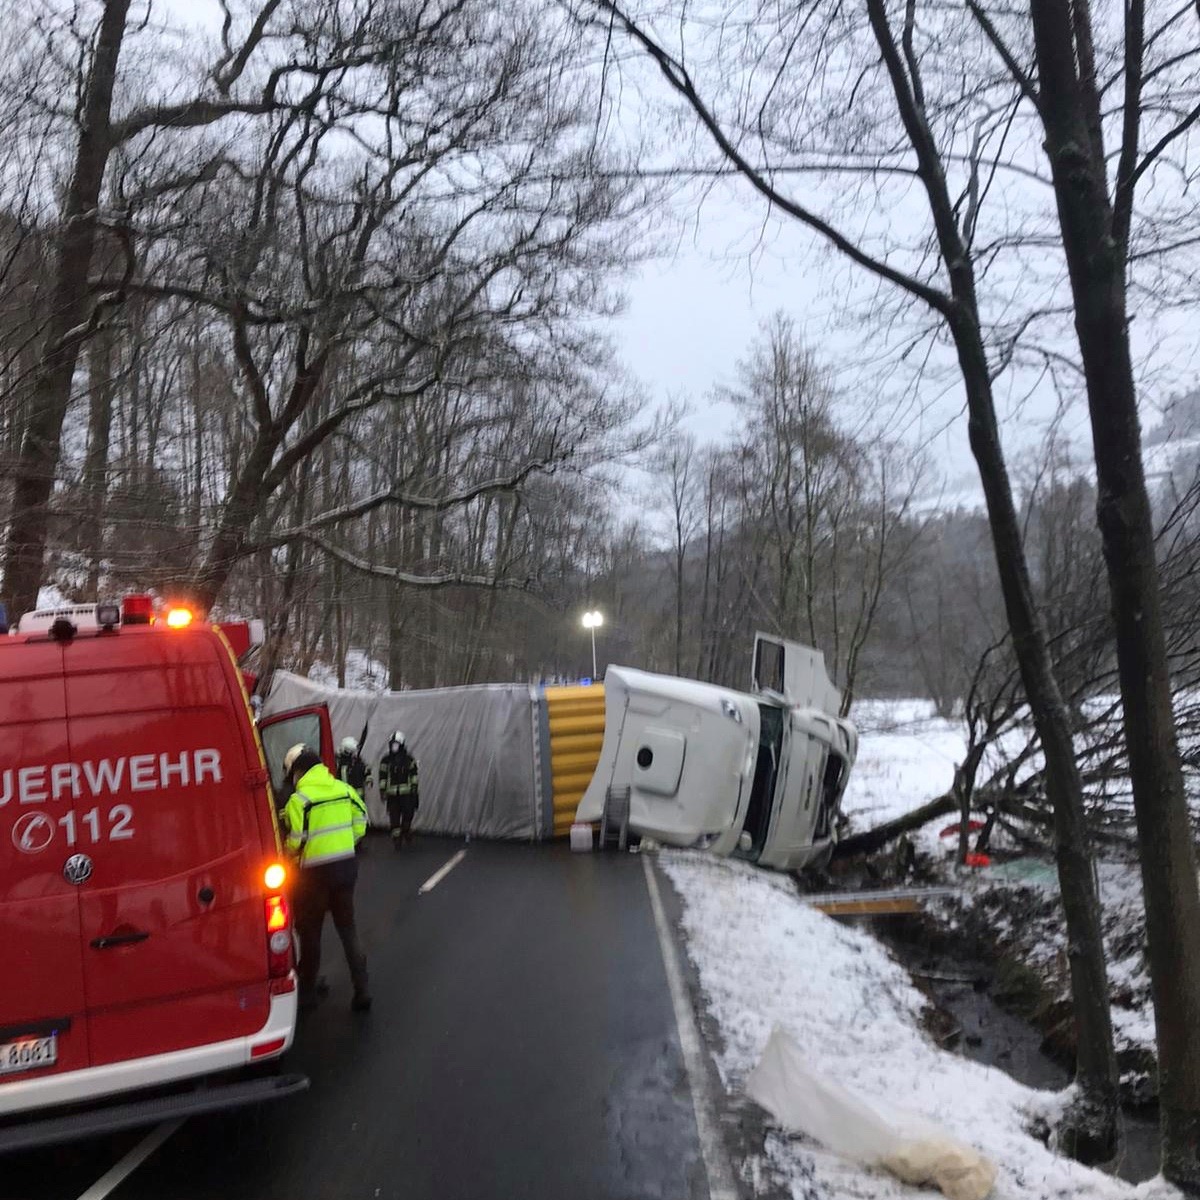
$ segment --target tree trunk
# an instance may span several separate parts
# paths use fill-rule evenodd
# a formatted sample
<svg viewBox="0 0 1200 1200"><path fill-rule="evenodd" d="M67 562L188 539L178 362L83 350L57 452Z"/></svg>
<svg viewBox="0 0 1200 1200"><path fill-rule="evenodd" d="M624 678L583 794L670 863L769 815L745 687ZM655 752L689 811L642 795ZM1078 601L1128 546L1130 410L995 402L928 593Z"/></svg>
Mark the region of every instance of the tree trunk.
<svg viewBox="0 0 1200 1200"><path fill-rule="evenodd" d="M99 198L111 146L110 127L112 96L130 0L106 0L84 97L74 168L62 214L60 239L42 353L32 383L32 403L16 469L12 509L7 539L3 596L16 614L34 608L43 572L49 505L60 459L62 427L71 396L72 382L88 321L87 306L90 270L95 246Z"/></svg>
<svg viewBox="0 0 1200 1200"><path fill-rule="evenodd" d="M1117 1147L1118 1076L1115 1058L1099 899L1068 712L1054 674L1047 635L1035 603L1018 518L1000 442L985 354L977 322L957 320L952 326L968 397L970 443L983 486L1005 608L1022 682L1046 761L1047 790L1054 813L1055 856L1068 935L1068 954L1077 1037L1076 1081L1080 1092L1064 1133L1068 1152L1084 1161L1097 1162L1111 1158Z"/></svg>
<svg viewBox="0 0 1200 1200"><path fill-rule="evenodd" d="M1072 40L1087 33L1078 13L1059 0L1031 0L1041 94L1040 107L1074 301L1076 325L1086 380L1098 484L1097 512L1115 622L1119 675L1142 872L1158 1051L1163 1173L1168 1180L1193 1195L1200 1195L1200 896L1174 722L1150 504L1145 479L1126 312L1125 234L1116 228L1098 123L1088 117L1100 111L1094 79L1076 63Z"/></svg>
<svg viewBox="0 0 1200 1200"><path fill-rule="evenodd" d="M266 486L264 479L272 464L276 440L273 429L260 434L224 504L217 530L193 587L193 598L202 611L209 612L224 587L234 566L243 553L250 528L265 496Z"/></svg>
<svg viewBox="0 0 1200 1200"><path fill-rule="evenodd" d="M104 512L107 490L107 472L109 455L113 401L115 392L113 342L112 335L105 330L93 340L89 355L90 409L87 449L81 490L84 504L82 549L90 564L84 598L98 599L104 550Z"/></svg>

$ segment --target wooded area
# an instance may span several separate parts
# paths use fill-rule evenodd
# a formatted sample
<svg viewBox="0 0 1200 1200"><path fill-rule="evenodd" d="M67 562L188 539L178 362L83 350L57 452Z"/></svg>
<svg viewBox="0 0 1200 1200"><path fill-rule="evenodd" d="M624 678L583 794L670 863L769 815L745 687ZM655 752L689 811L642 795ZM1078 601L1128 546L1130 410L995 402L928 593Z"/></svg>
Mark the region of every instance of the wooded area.
<svg viewBox="0 0 1200 1200"><path fill-rule="evenodd" d="M1200 116L1200 14L1193 4L1097 13L1081 0L1034 0L1013 10L971 0L960 10L896 3L628 7L605 0L531 0L499 9L480 0L215 0L202 14L130 0L51 0L11 12L0 35L0 596L13 616L34 607L41 586L84 601L147 588L213 612L263 616L269 633L265 674L276 666L393 688L581 677L591 664L578 614L601 608L600 659L744 687L753 632L761 628L820 647L845 699L922 694L966 722L970 740L949 802L992 806L1015 834L1055 850L1070 933L1081 1090L1066 1136L1081 1158L1103 1158L1115 1145L1115 1074L1091 845L1135 833L1145 875L1169 1178L1200 1193L1200 918L1187 784L1200 770L1200 392L1142 388L1159 364L1129 325L1195 305L1191 146ZM777 312L708 396L647 397L606 332L630 272L656 249L666 179L731 177L877 289L858 320L918 398L950 381L963 401L982 502L945 504L930 447L889 419L889 392L808 335L804 312ZM1014 461L1006 396L1041 389L1089 412L1095 455L1051 434ZM688 404L728 403L733 431L706 443L688 431Z"/></svg>

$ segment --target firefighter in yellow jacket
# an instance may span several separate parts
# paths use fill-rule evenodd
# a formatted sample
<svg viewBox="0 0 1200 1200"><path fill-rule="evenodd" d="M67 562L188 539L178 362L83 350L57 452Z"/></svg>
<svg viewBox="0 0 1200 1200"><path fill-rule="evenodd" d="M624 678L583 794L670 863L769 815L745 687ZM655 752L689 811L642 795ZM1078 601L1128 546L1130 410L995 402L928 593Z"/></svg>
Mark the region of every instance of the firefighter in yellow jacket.
<svg viewBox="0 0 1200 1200"><path fill-rule="evenodd" d="M302 744L293 746L284 757L284 768L294 789L284 810L287 847L300 868L295 889L296 927L301 947L298 968L301 1010L311 1009L318 1002L321 933L326 912L330 913L343 947L353 986L352 1008L363 1013L371 1008L366 959L359 942L354 919L354 890L357 877L356 846L367 830L366 807L356 790L335 778L312 749Z"/></svg>

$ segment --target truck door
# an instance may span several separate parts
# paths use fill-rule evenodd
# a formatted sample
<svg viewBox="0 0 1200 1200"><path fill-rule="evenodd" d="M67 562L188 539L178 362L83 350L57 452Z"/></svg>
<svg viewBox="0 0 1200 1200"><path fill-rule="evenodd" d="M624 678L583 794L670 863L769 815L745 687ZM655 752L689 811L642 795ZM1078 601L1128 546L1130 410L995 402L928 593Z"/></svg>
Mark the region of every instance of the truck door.
<svg viewBox="0 0 1200 1200"><path fill-rule="evenodd" d="M264 836L262 771L232 660L220 639L208 630L128 631L112 637L79 638L64 648L66 702L72 759L79 767L74 826L67 832L90 873L78 887L91 1060L99 1065L243 1037L263 1027L270 1008L263 874L275 854L273 839Z"/></svg>
<svg viewBox="0 0 1200 1200"><path fill-rule="evenodd" d="M283 761L288 749L297 744L305 744L319 753L326 766L333 772L336 766L331 723L327 706L322 704L282 712L260 719L259 732L277 809L282 809L292 790L284 775Z"/></svg>
<svg viewBox="0 0 1200 1200"><path fill-rule="evenodd" d="M4 1083L83 1068L89 1064L78 889L63 876L69 851L65 831L73 819L72 800L60 764L68 763L62 648L50 641L0 646L0 720L4 724L0 745L0 975L0 1112L4 1111Z"/></svg>

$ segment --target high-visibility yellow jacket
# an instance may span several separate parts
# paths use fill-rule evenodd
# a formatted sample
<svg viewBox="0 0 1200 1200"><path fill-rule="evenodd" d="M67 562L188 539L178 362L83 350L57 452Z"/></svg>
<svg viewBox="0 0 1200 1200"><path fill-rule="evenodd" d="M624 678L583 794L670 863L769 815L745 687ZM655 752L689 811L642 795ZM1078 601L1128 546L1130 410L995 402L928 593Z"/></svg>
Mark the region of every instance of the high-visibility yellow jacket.
<svg viewBox="0 0 1200 1200"><path fill-rule="evenodd" d="M302 868L352 857L357 843L365 834L367 825L366 806L353 788L337 779L322 763L302 775L287 803L284 814L287 827L287 849L297 857Z"/></svg>

